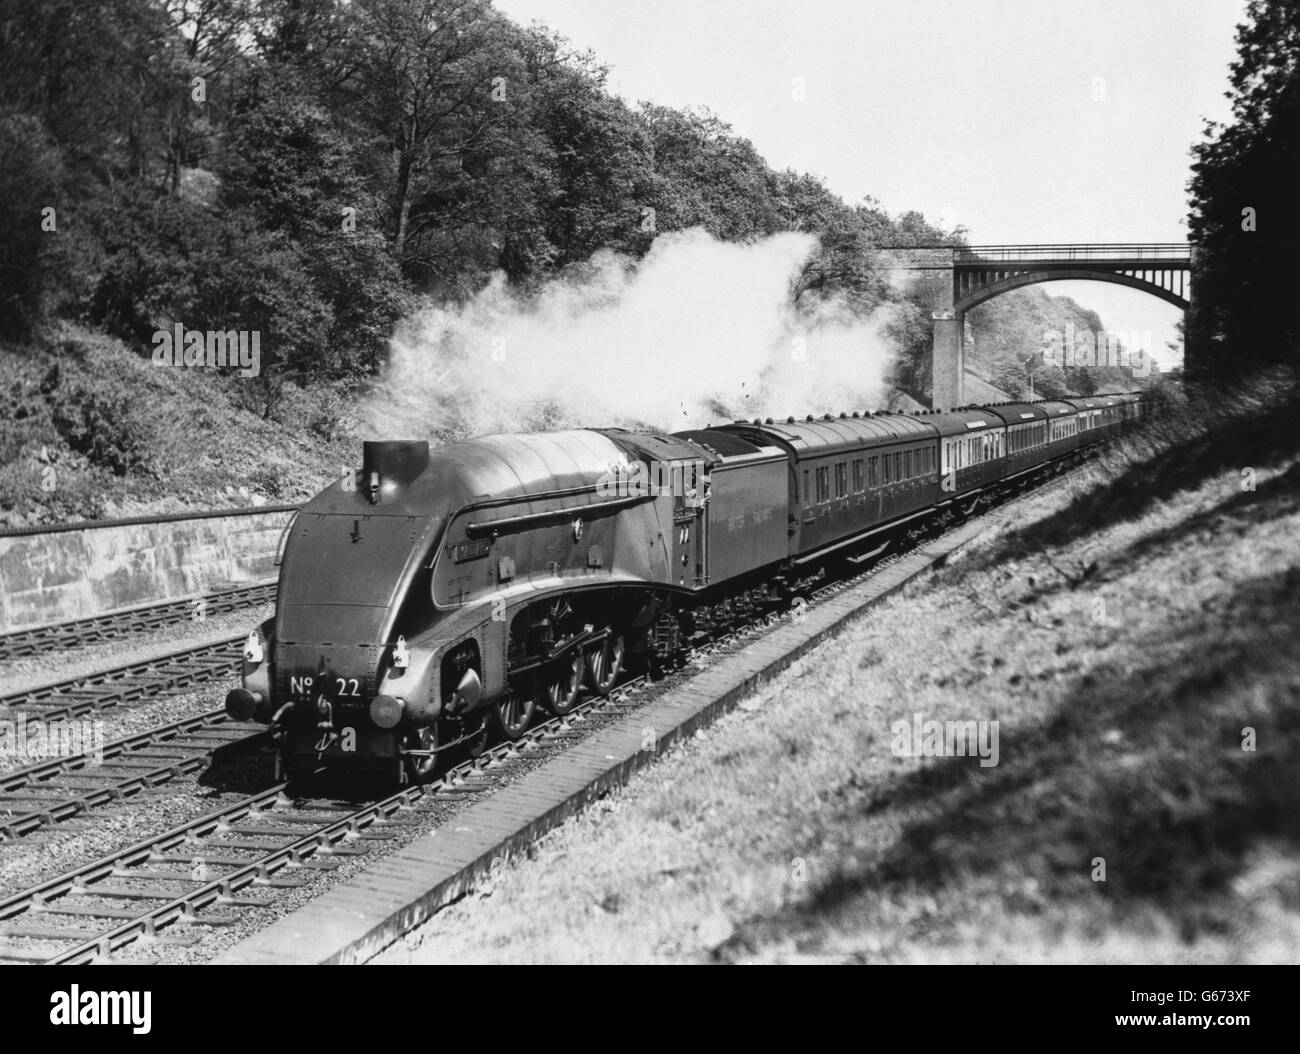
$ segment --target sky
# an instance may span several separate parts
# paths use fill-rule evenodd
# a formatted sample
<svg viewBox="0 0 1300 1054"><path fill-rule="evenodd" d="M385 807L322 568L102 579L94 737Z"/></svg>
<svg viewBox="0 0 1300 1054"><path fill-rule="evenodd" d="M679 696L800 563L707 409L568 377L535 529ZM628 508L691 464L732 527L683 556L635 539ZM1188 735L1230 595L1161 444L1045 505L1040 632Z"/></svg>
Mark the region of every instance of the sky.
<svg viewBox="0 0 1300 1054"><path fill-rule="evenodd" d="M519 23L541 22L610 66L609 88L630 102L645 100L676 107L707 106L750 140L772 166L815 173L849 203L872 197L893 214L915 208L940 225L965 225L970 243L1184 241L1191 144L1200 138L1205 119L1225 120L1228 67L1234 56L1234 26L1243 19L1244 0L681 0L495 0L495 6ZM1096 309L1109 329L1149 333L1158 360L1181 312L1134 290L1093 282L1059 282L1040 287Z"/></svg>

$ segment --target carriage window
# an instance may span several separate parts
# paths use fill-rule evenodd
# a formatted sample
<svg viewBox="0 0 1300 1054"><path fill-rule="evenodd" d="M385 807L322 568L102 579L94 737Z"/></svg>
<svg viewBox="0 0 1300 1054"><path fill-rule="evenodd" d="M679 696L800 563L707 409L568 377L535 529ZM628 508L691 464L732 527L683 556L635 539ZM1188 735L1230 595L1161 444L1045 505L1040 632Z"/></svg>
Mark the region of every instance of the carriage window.
<svg viewBox="0 0 1300 1054"><path fill-rule="evenodd" d="M847 472L845 463L840 463L835 466L835 493L837 498L844 497L847 492Z"/></svg>
<svg viewBox="0 0 1300 1054"><path fill-rule="evenodd" d="M816 469L817 495L818 502L826 502L829 498L829 468L824 466Z"/></svg>
<svg viewBox="0 0 1300 1054"><path fill-rule="evenodd" d="M870 457L868 464L868 470L869 486L875 488L879 486L879 478L878 457Z"/></svg>
<svg viewBox="0 0 1300 1054"><path fill-rule="evenodd" d="M860 492L864 489L863 478L863 463L862 459L855 459L852 464L853 466L853 490L855 493Z"/></svg>
<svg viewBox="0 0 1300 1054"><path fill-rule="evenodd" d="M805 469L803 472L803 496L804 504L809 504L811 501L811 495L809 483L809 471Z"/></svg>
<svg viewBox="0 0 1300 1054"><path fill-rule="evenodd" d="M901 453L896 453L893 455L894 459L894 477L897 481L902 479L901 458Z"/></svg>

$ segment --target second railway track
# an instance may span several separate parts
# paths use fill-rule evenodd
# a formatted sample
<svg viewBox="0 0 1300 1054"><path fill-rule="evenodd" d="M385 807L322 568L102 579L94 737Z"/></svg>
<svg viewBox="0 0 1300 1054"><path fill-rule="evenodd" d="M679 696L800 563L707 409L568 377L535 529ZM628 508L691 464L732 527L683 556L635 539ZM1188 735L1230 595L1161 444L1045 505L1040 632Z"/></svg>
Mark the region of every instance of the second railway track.
<svg viewBox="0 0 1300 1054"><path fill-rule="evenodd" d="M199 772L209 764L215 752L232 745L251 745L266 739L265 729L252 730L230 723L223 710L212 710L174 720L104 745L102 755L93 757L83 753L61 756L0 775L0 842L21 837L103 806L111 805L179 776ZM192 646L0 696L0 716L16 724L24 717L45 722L72 719L133 702L160 698L234 674L243 635ZM0 659L134 635L192 621L199 612L205 617L241 611L274 601L275 584L266 582L93 618L0 635Z"/></svg>
<svg viewBox="0 0 1300 1054"><path fill-rule="evenodd" d="M274 601L276 584L272 581L214 591L210 593L49 625L33 627L0 634L0 661L39 655L49 650L97 643L141 635L201 618L236 612Z"/></svg>
<svg viewBox="0 0 1300 1054"><path fill-rule="evenodd" d="M405 788L380 800L359 805L329 797L290 797L288 784L277 784L234 804L73 869L0 902L0 962L57 964L101 961L136 941L176 946L197 943L205 931L239 921L230 909L271 906L277 892L307 884L311 870L328 870L411 827L437 822L426 814L494 787L514 760L560 750L578 731L573 726L603 712L617 713L627 708L629 697L645 684L645 677L628 681L606 698L590 697L565 718L553 718L534 727L518 742L494 745L477 758L460 763L434 783Z"/></svg>
<svg viewBox="0 0 1300 1054"><path fill-rule="evenodd" d="M234 746L248 747L268 740L266 729L250 729L230 722L224 710L214 710L168 723L104 745L102 758L84 755L56 758L0 775L0 843L27 835L79 816L92 809L116 805L141 792L181 776L203 771L218 751Z"/></svg>
<svg viewBox="0 0 1300 1054"><path fill-rule="evenodd" d="M40 685L21 691L0 695L0 709L18 710L29 707L33 715L45 721L76 717L128 703L170 694L232 674L245 636L241 635L181 649L88 674Z"/></svg>

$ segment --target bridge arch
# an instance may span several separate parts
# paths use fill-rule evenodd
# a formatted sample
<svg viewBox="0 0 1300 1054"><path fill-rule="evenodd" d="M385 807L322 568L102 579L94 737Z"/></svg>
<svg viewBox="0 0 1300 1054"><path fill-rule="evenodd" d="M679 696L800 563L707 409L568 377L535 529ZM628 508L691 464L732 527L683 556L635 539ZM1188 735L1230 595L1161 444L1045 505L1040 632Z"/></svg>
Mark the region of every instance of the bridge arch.
<svg viewBox="0 0 1300 1054"><path fill-rule="evenodd" d="M1106 244L881 246L878 250L887 254L885 268L926 272L944 279L936 284L942 296L933 309L932 407L949 408L965 404L964 325L966 311L1003 293L1041 282L1068 280L1101 281L1133 288L1165 301L1187 312L1190 306L1190 270L1192 247L1185 243Z"/></svg>
<svg viewBox="0 0 1300 1054"><path fill-rule="evenodd" d="M960 315L1001 294L1034 284L1055 281L1098 281L1127 286L1157 297L1187 312L1190 306L1189 299L1158 283L1119 272L1085 269L1058 268L1017 273L977 287L954 303L953 310Z"/></svg>

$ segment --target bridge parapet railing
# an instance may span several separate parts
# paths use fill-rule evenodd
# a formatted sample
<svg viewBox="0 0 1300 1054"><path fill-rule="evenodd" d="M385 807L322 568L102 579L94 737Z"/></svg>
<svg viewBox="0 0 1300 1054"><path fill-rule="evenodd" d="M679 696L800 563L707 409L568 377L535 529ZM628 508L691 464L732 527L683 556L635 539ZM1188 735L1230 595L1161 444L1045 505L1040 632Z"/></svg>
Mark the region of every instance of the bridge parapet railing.
<svg viewBox="0 0 1300 1054"><path fill-rule="evenodd" d="M1185 243L1120 243L1106 244L1045 244L962 246L954 247L954 263L1007 263L1106 262L1115 260L1184 263L1190 259L1191 247Z"/></svg>

